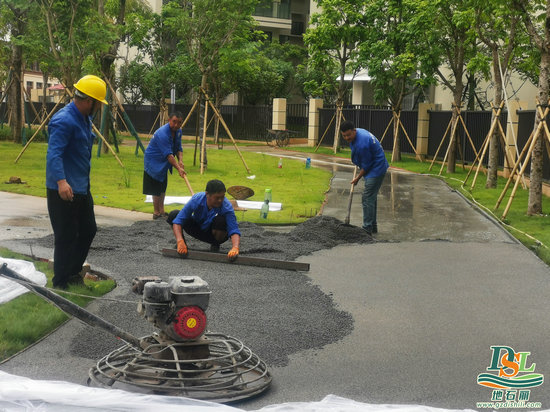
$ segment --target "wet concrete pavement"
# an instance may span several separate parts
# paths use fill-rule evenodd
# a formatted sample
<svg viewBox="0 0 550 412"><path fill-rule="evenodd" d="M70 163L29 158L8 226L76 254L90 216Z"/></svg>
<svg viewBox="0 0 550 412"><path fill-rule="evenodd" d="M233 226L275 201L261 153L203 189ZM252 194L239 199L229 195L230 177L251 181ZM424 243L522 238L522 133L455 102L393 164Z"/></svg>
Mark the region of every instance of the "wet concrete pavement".
<svg viewBox="0 0 550 412"><path fill-rule="evenodd" d="M339 341L319 349L303 351L292 356L288 365L273 368L273 386L267 394L237 406L249 410L281 402L319 400L330 393L369 403L418 404L448 408L476 409L476 402L491 401L492 390L477 384L476 378L491 365L491 345L506 345L523 352L530 352L530 362L536 363L536 372L548 375L550 371L550 331L548 327L550 308L550 270L538 258L508 235L501 227L437 179L393 170L386 177L379 196L379 233L374 244L340 246L299 258L312 266L309 275L313 287L318 287L333 300L338 308L352 314L354 329ZM6 232L15 233L24 238L43 235L48 230L43 223L48 222L45 209L38 201L0 192L0 201L2 205L0 245L12 248L25 248L25 242L11 242ZM352 169L347 161L339 159L337 167L326 163L331 161L321 157L312 159L313 166L329 167L335 172L323 214L345 220ZM41 350L35 349L0 366L6 372L32 376L25 357ZM542 409L550 408L550 393L544 386L530 389L530 401L542 403ZM358 184L354 195L350 223L360 226L362 214L360 198L362 186ZM118 212L110 219L97 207L98 223L105 217L105 224L120 223L127 212ZM68 338L81 324L70 322L57 333L60 339ZM21 218L32 215L32 230L24 226ZM44 349L45 353L57 353L56 348ZM133 215L126 222L141 218ZM68 365L79 359L67 359Z"/></svg>

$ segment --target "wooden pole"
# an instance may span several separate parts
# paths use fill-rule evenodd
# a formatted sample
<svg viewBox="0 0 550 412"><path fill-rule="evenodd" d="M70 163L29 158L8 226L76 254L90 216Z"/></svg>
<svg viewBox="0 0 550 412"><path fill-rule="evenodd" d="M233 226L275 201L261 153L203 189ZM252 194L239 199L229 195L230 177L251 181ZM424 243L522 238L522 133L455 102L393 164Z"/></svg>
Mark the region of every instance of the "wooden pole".
<svg viewBox="0 0 550 412"><path fill-rule="evenodd" d="M495 210L498 209L510 185L513 180L515 174L522 160L532 141L535 134L534 130L529 137L517 160L514 165L506 184L494 207ZM518 178L519 180L519 175Z"/></svg>
<svg viewBox="0 0 550 412"><path fill-rule="evenodd" d="M382 143L386 135L389 128L392 124L394 120L393 114L392 116L386 127L381 139L379 140L381 144Z"/></svg>
<svg viewBox="0 0 550 412"><path fill-rule="evenodd" d="M204 172L206 164L205 155L206 157L206 139L207 131L208 109L208 104L209 103L205 102L204 116L203 125L203 132L201 148L201 156L200 160L201 164L200 169L200 175L204 174Z"/></svg>
<svg viewBox="0 0 550 412"><path fill-rule="evenodd" d="M499 123L499 119L500 115L503 105L502 101L501 104L497 110L489 131L483 143L482 148L483 148L482 152L481 157L477 153L472 167L466 177L464 182L465 184L470 174L473 169L473 166L479 158L479 164L477 168L471 188L473 189L475 185L479 171L481 167L484 158L490 142L490 137L493 133L497 123ZM492 105L492 111L496 110Z"/></svg>
<svg viewBox="0 0 550 412"><path fill-rule="evenodd" d="M329 129L335 118L336 114L336 112L335 112L332 117L329 123L329 124L325 130L325 131L322 136L315 149L314 152L317 152L323 140Z"/></svg>
<svg viewBox="0 0 550 412"><path fill-rule="evenodd" d="M351 209L353 196L355 184L351 184L350 192L348 201L347 214L344 222L347 226L349 224L350 220ZM357 174L357 167L354 167L353 179L355 179Z"/></svg>
<svg viewBox="0 0 550 412"><path fill-rule="evenodd" d="M198 102L198 99L196 99L194 103L187 116L182 124L181 128L185 127L185 126L189 120L192 114L197 106ZM160 117L160 113L159 111L159 115Z"/></svg>
<svg viewBox="0 0 550 412"><path fill-rule="evenodd" d="M458 118L456 118L454 122L450 121L453 123L451 130L450 140L444 157L440 171L438 175L441 175L444 166L448 156L451 147L454 142L455 137L456 133L456 129L458 124Z"/></svg>
<svg viewBox="0 0 550 412"><path fill-rule="evenodd" d="M191 186L186 174L184 174L184 179L187 186L192 196L193 194L194 196L194 192Z"/></svg>
<svg viewBox="0 0 550 412"><path fill-rule="evenodd" d="M506 207L501 217L503 220L507 215L508 213L516 193L520 181L519 177L524 175L525 170L531 157L533 150L543 128L539 128L533 139L527 153L525 161L520 171L515 183ZM541 123L545 123L544 117L542 120L541 118Z"/></svg>
<svg viewBox="0 0 550 412"><path fill-rule="evenodd" d="M398 120L399 124L405 135L410 145L414 152L417 157L420 157L413 144L406 130L405 129L403 124L400 119L400 115L399 113ZM419 160L422 162L422 159Z"/></svg>
<svg viewBox="0 0 550 412"><path fill-rule="evenodd" d="M434 163L441 148L445 140L450 128L452 120L452 117L451 120L449 122L445 132L439 145L434 155L431 163L429 169L429 171L431 171Z"/></svg>
<svg viewBox="0 0 550 412"><path fill-rule="evenodd" d="M472 139L469 133L464 120L460 112L459 117L461 122L464 128L466 134L470 142L472 148L477 158L478 154Z"/></svg>

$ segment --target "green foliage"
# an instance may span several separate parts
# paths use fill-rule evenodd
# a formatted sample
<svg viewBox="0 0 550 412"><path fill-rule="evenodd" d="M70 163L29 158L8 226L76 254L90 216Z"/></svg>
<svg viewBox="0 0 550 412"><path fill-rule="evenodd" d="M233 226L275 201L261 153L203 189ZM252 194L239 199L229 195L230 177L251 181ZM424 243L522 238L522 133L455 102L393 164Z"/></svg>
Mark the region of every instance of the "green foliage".
<svg viewBox="0 0 550 412"><path fill-rule="evenodd" d="M364 22L367 28L367 39L360 45L360 63L367 68L375 90L375 101L383 104L389 101L396 110L400 110L400 106L404 96L435 82L434 74L439 64L441 54L431 21L432 16L435 12L432 2L427 1L399 0L375 0L368 2L365 11Z"/></svg>
<svg viewBox="0 0 550 412"><path fill-rule="evenodd" d="M122 65L118 82L119 89L127 101L136 104L141 104L146 100L157 103L163 101L169 95L171 88L175 86L178 98L186 94L200 79L197 68L186 53L178 45L179 40L175 23L181 10L169 3L160 14L153 13L146 9L138 9L128 14L125 28L129 41L129 46L137 47L141 52L131 61L127 61Z"/></svg>
<svg viewBox="0 0 550 412"><path fill-rule="evenodd" d="M52 74L67 85L72 85L81 77L84 61L88 56L93 55L98 59L100 54L109 50L111 44L117 37L116 30L107 18L98 14L97 6L93 0L37 0L45 24L45 29L42 33L43 38L49 39L50 43L47 49L53 56L57 64Z"/></svg>
<svg viewBox="0 0 550 412"><path fill-rule="evenodd" d="M338 100L343 101L345 93L349 87L349 83L344 82L344 75L348 73L354 74L359 70L358 57L358 47L366 38L367 31L363 21L365 2L361 0L317 0L322 12L313 14L308 28L304 36L304 41L308 49L309 57L305 70L304 83L306 89L317 96L325 94L336 94ZM337 83L335 72L341 77Z"/></svg>

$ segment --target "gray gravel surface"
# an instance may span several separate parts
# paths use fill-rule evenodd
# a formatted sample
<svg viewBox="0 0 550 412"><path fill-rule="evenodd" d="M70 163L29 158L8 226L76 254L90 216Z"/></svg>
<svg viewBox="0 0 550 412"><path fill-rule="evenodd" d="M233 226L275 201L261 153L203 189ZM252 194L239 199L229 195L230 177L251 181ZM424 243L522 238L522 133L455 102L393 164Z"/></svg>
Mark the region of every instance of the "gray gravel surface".
<svg viewBox="0 0 550 412"><path fill-rule="evenodd" d="M285 270L223 264L203 261L177 259L161 256L161 248L175 248L175 242L170 226L162 220L137 222L127 227L104 227L99 229L87 259L91 264L114 278L119 286L110 295L118 300L114 302L104 301L93 306L94 312L102 318L139 337L153 333L154 327L138 315L136 309L140 297L129 290L135 276L156 275L164 279L174 275L198 275L208 283L212 291L208 312L209 330L236 337L249 347L271 366L285 366L289 355L303 350L317 348L336 341L349 334L353 328L353 320L350 314L336 308L331 296L324 293L303 273ZM344 243L368 243L373 241L361 228L346 225L333 217L316 217L297 226L288 233L276 233L256 224L245 222L239 225L242 233L241 250L242 255L289 260ZM96 360L120 346L108 333L96 328L84 328L75 338L70 346L72 355ZM188 237L187 242L190 249L209 250L209 245ZM53 243L52 235L37 240L39 246L47 246ZM229 241L222 246L220 253L227 253L230 246Z"/></svg>

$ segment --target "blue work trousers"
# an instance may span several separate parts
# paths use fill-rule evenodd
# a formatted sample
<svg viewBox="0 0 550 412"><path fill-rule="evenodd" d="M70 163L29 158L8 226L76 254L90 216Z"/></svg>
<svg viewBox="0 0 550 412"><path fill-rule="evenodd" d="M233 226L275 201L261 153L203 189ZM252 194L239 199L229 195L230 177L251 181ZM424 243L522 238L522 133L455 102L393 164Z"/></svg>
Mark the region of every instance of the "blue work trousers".
<svg viewBox="0 0 550 412"><path fill-rule="evenodd" d="M372 232L377 230L377 196L384 179L385 174L377 177L363 179L366 181L365 182L364 190L362 195L363 217L363 229Z"/></svg>

